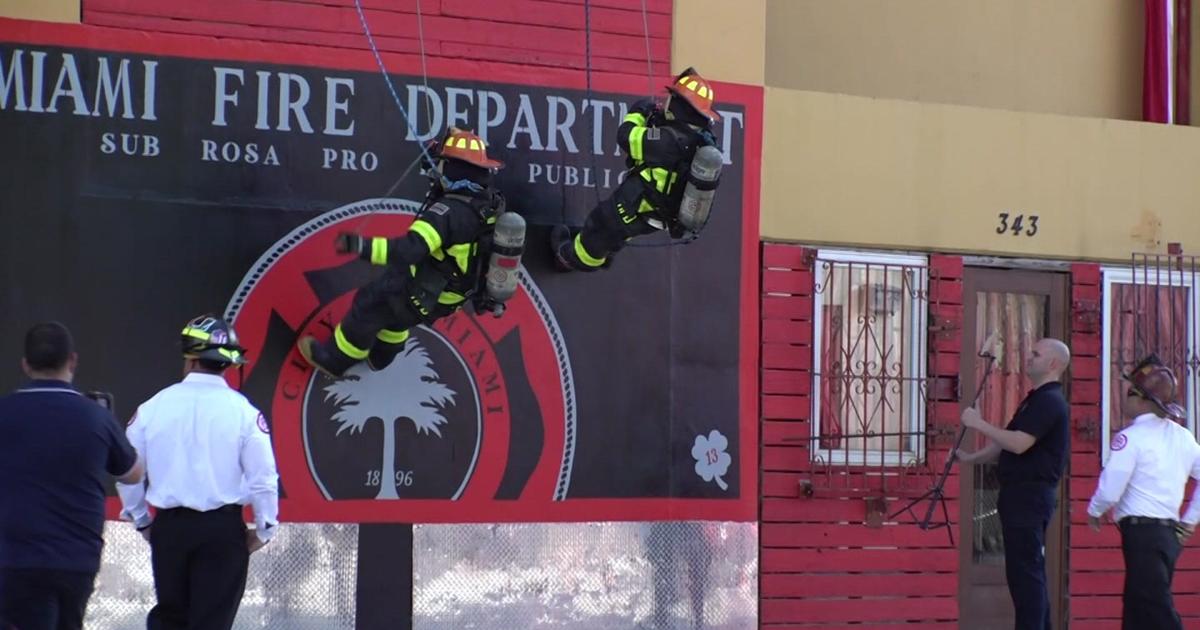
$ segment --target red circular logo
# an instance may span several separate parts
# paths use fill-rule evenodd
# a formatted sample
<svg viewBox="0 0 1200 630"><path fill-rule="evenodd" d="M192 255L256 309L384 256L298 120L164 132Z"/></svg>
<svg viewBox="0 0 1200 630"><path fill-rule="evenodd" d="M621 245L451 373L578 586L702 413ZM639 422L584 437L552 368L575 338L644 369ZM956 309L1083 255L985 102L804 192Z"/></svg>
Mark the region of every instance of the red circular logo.
<svg viewBox="0 0 1200 630"><path fill-rule="evenodd" d="M574 385L562 333L543 295L527 272L520 268L520 288L501 317L461 310L428 326L413 327L401 353L384 370L372 371L363 362L335 380L311 369L295 349L296 341L305 334L325 340L348 310L355 291L383 269L334 251L334 239L339 232L364 232L365 236L397 237L405 233L420 207L415 203L390 199L360 201L325 213L292 230L261 257L245 276L225 312L249 352L241 389L271 420L270 428L281 479L281 507L288 520L335 521L488 521L488 505L496 501L541 503L566 498L574 455L575 417Z"/></svg>

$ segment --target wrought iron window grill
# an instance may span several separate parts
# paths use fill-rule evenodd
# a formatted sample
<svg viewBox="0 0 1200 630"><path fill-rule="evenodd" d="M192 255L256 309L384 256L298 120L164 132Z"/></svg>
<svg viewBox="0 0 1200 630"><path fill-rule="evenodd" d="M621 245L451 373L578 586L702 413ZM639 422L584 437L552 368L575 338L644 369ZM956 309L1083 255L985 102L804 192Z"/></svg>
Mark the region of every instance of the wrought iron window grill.
<svg viewBox="0 0 1200 630"><path fill-rule="evenodd" d="M817 487L843 494L887 496L925 488L930 475L926 460L927 345L929 300L929 276L925 257L821 251L814 263L814 319L811 433L807 443L813 483Z"/></svg>
<svg viewBox="0 0 1200 630"><path fill-rule="evenodd" d="M1174 370L1179 384L1178 401L1188 412L1187 426L1195 433L1197 426L1197 401L1200 394L1200 357L1197 352L1200 330L1200 270L1196 256L1185 256L1173 245L1170 254L1132 254L1129 266L1105 268L1103 287L1103 389L1102 414L1108 430L1102 432L1104 458L1106 462L1110 438L1126 426L1131 419L1122 417L1119 405L1127 387L1121 377L1152 352Z"/></svg>

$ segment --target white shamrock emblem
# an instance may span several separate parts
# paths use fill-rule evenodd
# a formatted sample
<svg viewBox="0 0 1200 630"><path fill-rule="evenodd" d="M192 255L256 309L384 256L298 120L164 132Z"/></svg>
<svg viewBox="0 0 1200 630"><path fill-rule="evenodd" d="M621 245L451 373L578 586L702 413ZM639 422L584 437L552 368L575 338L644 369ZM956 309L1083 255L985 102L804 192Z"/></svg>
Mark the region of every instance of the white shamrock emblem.
<svg viewBox="0 0 1200 630"><path fill-rule="evenodd" d="M726 451L728 444L728 439L716 430L712 430L707 437L700 435L696 437L691 453L696 462L695 471L704 481L715 481L722 490L727 490L729 486L721 479L731 464L732 458Z"/></svg>

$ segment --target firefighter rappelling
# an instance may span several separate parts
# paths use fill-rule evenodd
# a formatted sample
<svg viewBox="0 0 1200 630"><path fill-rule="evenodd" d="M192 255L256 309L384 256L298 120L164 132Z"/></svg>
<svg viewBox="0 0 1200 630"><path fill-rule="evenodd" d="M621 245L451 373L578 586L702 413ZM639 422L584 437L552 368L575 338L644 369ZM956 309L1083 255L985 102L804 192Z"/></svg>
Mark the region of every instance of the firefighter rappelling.
<svg viewBox="0 0 1200 630"><path fill-rule="evenodd" d="M626 177L610 197L601 201L588 215L581 229L577 232L564 225L556 226L551 233L551 244L557 265L561 270L594 271L611 265L611 257L634 238L666 229L674 239L689 234L696 237L707 222L722 166L722 155L710 130L718 117L713 109L714 93L710 84L690 66L669 84L666 105L660 108L652 99L643 99L634 104L617 131L617 143L628 158Z"/></svg>
<svg viewBox="0 0 1200 630"><path fill-rule="evenodd" d="M488 157L484 141L472 132L453 128L429 151L434 162L427 171L432 180L428 199L405 235L395 238L378 237L368 238L345 232L338 235L334 246L339 253L352 254L387 269L382 274L357 291L350 310L325 343L307 335L298 342L300 352L309 363L329 376L338 377L357 362L366 361L371 370L383 370L403 348L413 326L430 323L460 309L470 300L477 313L490 312L498 317L504 310L503 303L515 293L526 225L521 215L506 211L503 197L493 187L493 176L504 164Z"/></svg>

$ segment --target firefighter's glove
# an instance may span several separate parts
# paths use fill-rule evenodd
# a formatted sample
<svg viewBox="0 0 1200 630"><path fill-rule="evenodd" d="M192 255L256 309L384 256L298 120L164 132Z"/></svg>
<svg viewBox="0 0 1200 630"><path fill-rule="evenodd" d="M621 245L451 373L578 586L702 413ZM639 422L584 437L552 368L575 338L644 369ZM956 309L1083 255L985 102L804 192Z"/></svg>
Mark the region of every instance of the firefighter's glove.
<svg viewBox="0 0 1200 630"><path fill-rule="evenodd" d="M649 121L658 110L657 104L652 99L644 98L635 102L631 107L630 112L642 114Z"/></svg>
<svg viewBox="0 0 1200 630"><path fill-rule="evenodd" d="M501 317L505 310L505 304L496 301L482 291L472 296L472 301L474 308L476 314L490 313L497 318Z"/></svg>
<svg viewBox="0 0 1200 630"><path fill-rule="evenodd" d="M345 232L341 232L337 234L335 241L335 251L340 254L351 254L360 255L366 242L364 238L356 234Z"/></svg>
<svg viewBox="0 0 1200 630"><path fill-rule="evenodd" d="M672 239L680 239L685 235L687 231L678 220L671 220L668 225L668 231Z"/></svg>

